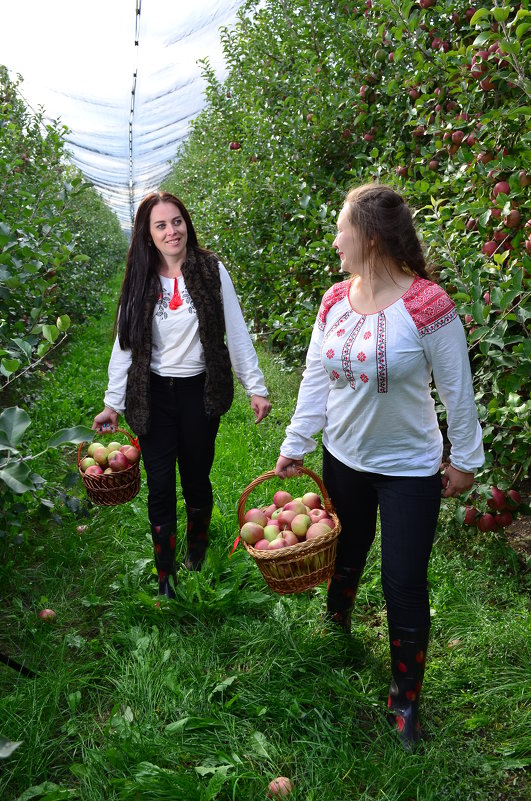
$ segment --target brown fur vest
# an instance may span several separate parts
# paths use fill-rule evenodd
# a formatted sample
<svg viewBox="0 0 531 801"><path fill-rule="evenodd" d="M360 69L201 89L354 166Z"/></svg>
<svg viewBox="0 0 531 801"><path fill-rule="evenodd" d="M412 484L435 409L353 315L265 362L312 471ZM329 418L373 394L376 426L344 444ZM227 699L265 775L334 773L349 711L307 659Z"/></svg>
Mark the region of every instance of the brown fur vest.
<svg viewBox="0 0 531 801"><path fill-rule="evenodd" d="M214 254L203 254L191 249L187 252L187 258L181 268L187 289L197 312L199 335L205 356L206 378L204 393L205 410L208 417L219 417L230 409L234 394L234 386L230 359L225 340L225 329L218 259ZM128 373L125 403L125 419L135 434L141 436L148 433L150 425L150 371L152 340L152 320L156 303L161 291L159 276L153 276L147 290L145 300L143 349L132 353L132 363Z"/></svg>

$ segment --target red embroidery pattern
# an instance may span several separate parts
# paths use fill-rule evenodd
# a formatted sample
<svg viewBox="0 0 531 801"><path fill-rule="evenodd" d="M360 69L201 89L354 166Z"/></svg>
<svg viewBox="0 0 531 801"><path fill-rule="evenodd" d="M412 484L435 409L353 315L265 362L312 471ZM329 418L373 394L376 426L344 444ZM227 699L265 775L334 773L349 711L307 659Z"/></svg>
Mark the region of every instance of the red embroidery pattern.
<svg viewBox="0 0 531 801"><path fill-rule="evenodd" d="M377 373L377 393L387 393L388 389L388 379L386 355L386 320L384 312L380 311L378 314L377 329L377 342L376 351Z"/></svg>
<svg viewBox="0 0 531 801"><path fill-rule="evenodd" d="M342 328L337 330L336 335L339 337L343 336L345 333L345 329Z"/></svg>
<svg viewBox="0 0 531 801"><path fill-rule="evenodd" d="M363 381L361 382L367 383L369 380L368 376L366 374L362 373L360 376L360 379Z"/></svg>
<svg viewBox="0 0 531 801"><path fill-rule="evenodd" d="M324 330L327 315L331 307L342 300L347 295L349 287L349 281L345 280L331 286L325 293L322 299L318 314L318 326L320 330Z"/></svg>
<svg viewBox="0 0 531 801"><path fill-rule="evenodd" d="M343 345L341 360L344 373L352 389L355 389L356 383L351 364L351 351L354 343L361 329L365 323L366 317L362 315Z"/></svg>
<svg viewBox="0 0 531 801"><path fill-rule="evenodd" d="M426 279L416 277L411 286L402 298L407 311L412 317L420 337L434 332L452 321L457 315L455 304L440 286Z"/></svg>
<svg viewBox="0 0 531 801"><path fill-rule="evenodd" d="M365 361L366 360L366 356L364 352L359 352L357 355L357 359L361 362Z"/></svg>
<svg viewBox="0 0 531 801"><path fill-rule="evenodd" d="M333 349L329 349L326 354L326 355L328 359L332 359L334 355L334 351Z"/></svg>
<svg viewBox="0 0 531 801"><path fill-rule="evenodd" d="M367 340L371 338L371 334L372 335L370 331L366 331L363 336L364 339Z"/></svg>
<svg viewBox="0 0 531 801"><path fill-rule="evenodd" d="M332 378L335 380L337 380L339 377L339 373L337 371L333 370L331 374Z"/></svg>

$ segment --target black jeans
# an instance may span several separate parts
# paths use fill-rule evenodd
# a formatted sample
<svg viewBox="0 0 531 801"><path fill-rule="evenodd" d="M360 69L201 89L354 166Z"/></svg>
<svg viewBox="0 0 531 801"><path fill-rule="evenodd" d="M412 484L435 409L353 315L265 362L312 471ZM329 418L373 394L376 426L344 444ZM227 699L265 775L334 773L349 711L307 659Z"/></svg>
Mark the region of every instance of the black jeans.
<svg viewBox="0 0 531 801"><path fill-rule="evenodd" d="M167 378L151 373L151 418L149 434L139 438L148 486L148 516L152 526L175 522L177 501L176 482L176 467L178 466L183 497L188 507L203 508L212 504L213 496L209 477L215 454L215 441L219 425L219 418L207 418L204 409L203 393L205 380L205 373L189 378Z"/></svg>
<svg viewBox="0 0 531 801"><path fill-rule="evenodd" d="M395 625L413 628L429 628L430 622L427 571L437 523L441 500L442 483L440 473L425 477L401 477L356 471L343 464L323 448L323 481L334 505L342 527L338 542L336 568L363 568L376 533L377 512L379 507L381 530L381 580L387 607L387 619Z"/></svg>

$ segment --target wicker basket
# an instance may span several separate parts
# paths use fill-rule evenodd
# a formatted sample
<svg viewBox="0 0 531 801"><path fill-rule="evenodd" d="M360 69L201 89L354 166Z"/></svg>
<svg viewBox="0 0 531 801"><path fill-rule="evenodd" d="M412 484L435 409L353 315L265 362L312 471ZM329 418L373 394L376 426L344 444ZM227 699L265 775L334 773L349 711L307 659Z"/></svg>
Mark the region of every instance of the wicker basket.
<svg viewBox="0 0 531 801"><path fill-rule="evenodd" d="M95 505L114 506L128 502L138 494L140 487L140 463L138 462L125 470L111 474L95 475L88 475L81 470L80 463L82 459L82 450L87 443L83 442L78 445L77 458L78 470L89 498ZM104 435L121 433L127 436L131 444L137 446L136 442L126 429L116 428L112 431L98 433Z"/></svg>
<svg viewBox="0 0 531 801"><path fill-rule="evenodd" d="M312 588L327 580L333 575L340 524L330 499L321 479L309 469L300 466L298 473L307 475L315 481L321 493L325 510L335 524L334 529L328 533L316 538L287 547L272 551L257 550L241 539L243 546L255 561L269 587L279 594L297 594ZM276 476L275 471L268 471L253 481L243 492L238 504L238 524L240 530L244 522L245 505L252 490L261 483Z"/></svg>

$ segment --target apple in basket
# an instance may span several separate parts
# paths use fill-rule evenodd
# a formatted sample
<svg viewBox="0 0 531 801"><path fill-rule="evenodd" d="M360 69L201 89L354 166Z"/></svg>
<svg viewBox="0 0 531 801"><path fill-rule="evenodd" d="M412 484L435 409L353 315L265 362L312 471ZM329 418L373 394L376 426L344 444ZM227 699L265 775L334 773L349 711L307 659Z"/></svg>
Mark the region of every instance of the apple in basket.
<svg viewBox="0 0 531 801"><path fill-rule="evenodd" d="M327 513L324 509L320 508L310 508L309 515L311 519L312 523L318 522L328 517Z"/></svg>
<svg viewBox="0 0 531 801"><path fill-rule="evenodd" d="M301 500L308 508L313 509L321 509L321 498L317 493L313 492L307 492L302 496Z"/></svg>
<svg viewBox="0 0 531 801"><path fill-rule="evenodd" d="M305 536L312 523L310 516L306 514L302 513L295 516L291 522L291 531L299 538L303 539Z"/></svg>
<svg viewBox="0 0 531 801"><path fill-rule="evenodd" d="M279 526L271 523L264 527L263 532L263 538L270 542L279 536L280 531Z"/></svg>
<svg viewBox="0 0 531 801"><path fill-rule="evenodd" d="M106 446L109 453L114 451L118 451L122 448L122 444L121 443L116 441L112 441Z"/></svg>
<svg viewBox="0 0 531 801"><path fill-rule="evenodd" d="M119 450L113 450L108 456L108 465L112 470L114 472L120 472L129 468L131 464L124 453Z"/></svg>
<svg viewBox="0 0 531 801"><path fill-rule="evenodd" d="M256 508L252 508L245 513L244 518L244 522L253 522L259 524L263 529L267 524L268 518L266 514L260 509Z"/></svg>
<svg viewBox="0 0 531 801"><path fill-rule="evenodd" d="M322 522L313 523L308 529L306 533L306 540L310 540L323 535L330 532L333 529L329 525L321 521Z"/></svg>
<svg viewBox="0 0 531 801"><path fill-rule="evenodd" d="M124 454L129 463L129 467L132 464L136 464L140 459L141 453L139 449L134 446L129 444L127 445L121 446L120 450L122 454Z"/></svg>
<svg viewBox="0 0 531 801"><path fill-rule="evenodd" d="M85 471L85 475L98 476L103 475L104 472L101 466L96 464L93 464L88 466Z"/></svg>
<svg viewBox="0 0 531 801"><path fill-rule="evenodd" d="M100 447L96 448L93 452L92 456L97 463L99 465L103 467L107 466L108 458L109 453L107 448L100 445Z"/></svg>
<svg viewBox="0 0 531 801"><path fill-rule="evenodd" d="M85 456L80 462L80 468L84 473L87 469L87 468L96 464L95 460L91 457L89 456Z"/></svg>
<svg viewBox="0 0 531 801"><path fill-rule="evenodd" d="M277 508L283 507L284 505L292 500L292 497L290 493L284 490L278 490L273 497L273 502Z"/></svg>
<svg viewBox="0 0 531 801"><path fill-rule="evenodd" d="M264 528L257 523L250 521L243 524L240 530L240 536L247 544L254 545L260 540L264 539Z"/></svg>
<svg viewBox="0 0 531 801"><path fill-rule="evenodd" d="M87 449L87 452L88 456L93 457L94 451L98 448L104 447L102 443L96 441L91 443L90 443Z"/></svg>

